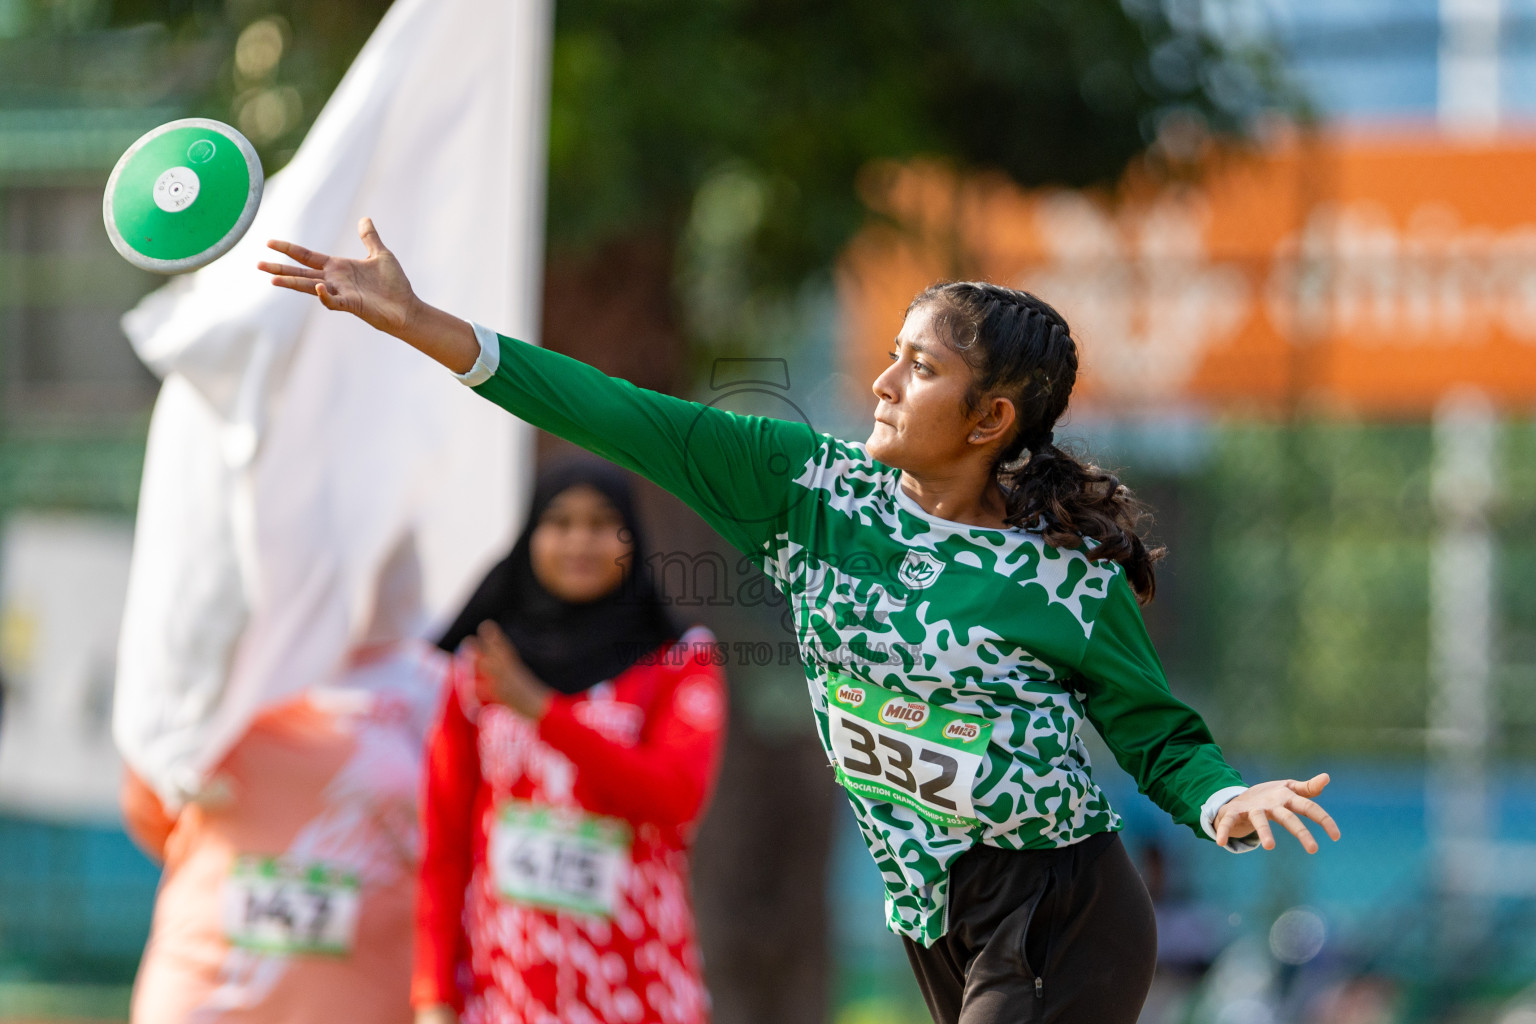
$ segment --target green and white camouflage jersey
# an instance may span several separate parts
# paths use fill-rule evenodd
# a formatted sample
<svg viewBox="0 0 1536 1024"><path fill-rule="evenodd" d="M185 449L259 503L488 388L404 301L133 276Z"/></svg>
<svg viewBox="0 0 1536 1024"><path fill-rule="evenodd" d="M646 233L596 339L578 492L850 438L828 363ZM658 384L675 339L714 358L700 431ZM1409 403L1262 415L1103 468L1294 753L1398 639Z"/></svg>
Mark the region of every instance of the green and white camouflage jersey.
<svg viewBox="0 0 1536 1024"><path fill-rule="evenodd" d="M1177 820L1209 837L1215 807L1243 786L1197 714L1173 697L1119 564L1092 561L1087 550L1053 549L1034 531L968 526L926 514L900 487L900 471L873 460L863 446L816 433L804 423L735 414L641 389L581 363L476 327L482 356L462 379L511 413L647 477L684 500L776 582L788 597L819 734L884 879L890 928L928 945L946 932L947 871L958 855L978 843L1019 850L1060 847L1121 825L1092 776L1082 726L1090 721L1140 789Z"/></svg>

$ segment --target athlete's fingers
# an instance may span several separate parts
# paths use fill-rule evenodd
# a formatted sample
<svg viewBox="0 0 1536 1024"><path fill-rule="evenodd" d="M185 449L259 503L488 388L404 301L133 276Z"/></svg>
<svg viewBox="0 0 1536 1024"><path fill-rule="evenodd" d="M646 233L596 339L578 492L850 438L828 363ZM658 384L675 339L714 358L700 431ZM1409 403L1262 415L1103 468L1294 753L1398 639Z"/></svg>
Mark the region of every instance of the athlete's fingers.
<svg viewBox="0 0 1536 1024"><path fill-rule="evenodd" d="M1315 797L1321 794L1331 780L1327 773L1321 773L1303 782L1293 780L1287 781L1287 786L1293 791L1305 797Z"/></svg>
<svg viewBox="0 0 1536 1024"><path fill-rule="evenodd" d="M307 267L314 269L322 269L329 260L329 256L288 241L276 239L270 239L267 244L269 248L282 253Z"/></svg>
<svg viewBox="0 0 1536 1024"><path fill-rule="evenodd" d="M330 289L324 281L317 282L309 282L314 292L326 308L337 311L344 311L345 307L339 295Z"/></svg>
<svg viewBox="0 0 1536 1024"><path fill-rule="evenodd" d="M1298 816L1286 807L1278 807L1270 811L1274 818L1297 838L1307 853L1312 854L1316 853L1319 847L1315 839Z"/></svg>
<svg viewBox="0 0 1536 1024"><path fill-rule="evenodd" d="M1232 825L1233 815L1224 813L1218 813L1217 827L1215 840L1218 846L1226 846L1230 836Z"/></svg>
<svg viewBox="0 0 1536 1024"><path fill-rule="evenodd" d="M257 269L274 275L292 277L301 277L313 280L323 279L324 271L293 265L261 261L256 264Z"/></svg>
<svg viewBox="0 0 1536 1024"><path fill-rule="evenodd" d="M382 241L370 217L363 217L359 223L359 235L365 246L370 256L379 256L390 252Z"/></svg>
<svg viewBox="0 0 1536 1024"><path fill-rule="evenodd" d="M1309 818L1321 825L1332 840L1337 841L1341 836L1341 832L1334 820L1319 804L1304 797L1297 796L1290 799L1286 806L1290 809Z"/></svg>
<svg viewBox="0 0 1536 1024"><path fill-rule="evenodd" d="M1262 847L1267 850L1274 850L1275 842L1269 824L1266 812L1262 809L1256 809L1247 812L1247 816Z"/></svg>
<svg viewBox="0 0 1536 1024"><path fill-rule="evenodd" d="M283 276L274 276L270 279L272 285L310 294L315 294L315 282L311 279Z"/></svg>

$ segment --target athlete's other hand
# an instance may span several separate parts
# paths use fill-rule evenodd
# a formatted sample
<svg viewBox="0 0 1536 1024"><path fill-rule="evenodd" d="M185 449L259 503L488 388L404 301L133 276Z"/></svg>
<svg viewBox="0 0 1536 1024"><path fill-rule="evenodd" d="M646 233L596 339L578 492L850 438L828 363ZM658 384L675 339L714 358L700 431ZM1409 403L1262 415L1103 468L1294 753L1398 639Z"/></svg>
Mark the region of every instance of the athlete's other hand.
<svg viewBox="0 0 1536 1024"><path fill-rule="evenodd" d="M381 331L398 336L402 335L412 320L419 301L396 257L383 243L371 220L363 217L357 230L367 250L367 256L360 260L324 254L287 241L273 239L268 242L268 247L293 259L300 265L259 262L257 268L272 275L272 285L316 295L327 308L353 314Z"/></svg>
<svg viewBox="0 0 1536 1024"><path fill-rule="evenodd" d="M476 665L477 686L483 689L476 694L482 702L501 704L523 716L536 721L545 714L553 692L529 670L506 635L496 623L488 620L480 624L476 636L465 639Z"/></svg>
<svg viewBox="0 0 1536 1024"><path fill-rule="evenodd" d="M1234 797L1221 807L1215 818L1216 842L1224 847L1230 838L1242 838L1256 833L1264 850L1275 849L1275 840L1268 820L1277 821L1294 835L1309 854L1318 852L1319 845L1301 819L1305 817L1319 824L1334 842L1341 837L1339 828L1329 814L1314 800L1330 782L1329 774L1323 773L1305 781L1281 780L1261 783Z"/></svg>
<svg viewBox="0 0 1536 1024"><path fill-rule="evenodd" d="M446 1004L435 1004L428 1006L420 1007L415 1011L414 1024L458 1024L459 1019L457 1014L451 1006Z"/></svg>

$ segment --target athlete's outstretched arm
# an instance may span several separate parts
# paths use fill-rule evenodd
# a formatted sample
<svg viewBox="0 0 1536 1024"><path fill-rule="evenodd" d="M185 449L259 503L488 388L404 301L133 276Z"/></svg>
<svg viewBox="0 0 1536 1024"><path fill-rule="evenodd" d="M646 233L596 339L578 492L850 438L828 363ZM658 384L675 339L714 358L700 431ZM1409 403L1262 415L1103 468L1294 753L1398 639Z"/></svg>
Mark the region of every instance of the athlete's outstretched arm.
<svg viewBox="0 0 1536 1024"><path fill-rule="evenodd" d="M1271 819L1293 834L1308 853L1318 852L1318 842L1302 821L1310 818L1335 842L1341 837L1337 824L1314 799L1330 781L1325 773L1306 781L1281 780L1245 787L1240 776L1226 761L1200 716L1171 693L1163 669L1146 631L1137 602L1123 576L1113 577L1081 662L1077 682L1086 696L1085 711L1123 768L1135 778L1139 789L1181 822L1223 844L1254 837L1253 842L1266 849L1275 848Z"/></svg>
<svg viewBox="0 0 1536 1024"><path fill-rule="evenodd" d="M275 239L268 245L296 260L298 265L259 263L275 285L317 296L327 308L352 313L378 329L402 339L461 376L484 397L522 419L642 475L681 498L736 547L755 557L778 531L797 491L791 486L822 441L807 424L756 416L740 416L709 406L655 393L607 375L584 363L471 325L418 299L397 259L383 244L369 219L359 225L369 255L359 260L331 256Z"/></svg>

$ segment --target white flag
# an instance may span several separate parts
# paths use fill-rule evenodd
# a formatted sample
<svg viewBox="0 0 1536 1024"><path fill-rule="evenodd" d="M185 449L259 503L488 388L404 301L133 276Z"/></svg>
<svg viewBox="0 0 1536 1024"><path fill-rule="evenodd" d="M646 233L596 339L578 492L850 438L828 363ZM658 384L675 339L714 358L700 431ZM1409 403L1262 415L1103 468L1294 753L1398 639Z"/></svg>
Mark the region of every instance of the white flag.
<svg viewBox="0 0 1536 1024"><path fill-rule="evenodd" d="M440 623L511 540L531 472L531 432L407 346L302 295L274 288L255 267L269 238L283 237L323 251L361 254L355 223L369 214L426 301L526 340L537 341L541 282L551 0L401 0L388 12L286 168L272 177L251 232L224 258L155 292L123 319L138 354L165 380L151 423L119 659L113 731L126 760L174 807L197 794L224 754L263 709L334 677L370 617L381 564L413 534L425 577L426 614Z"/></svg>

